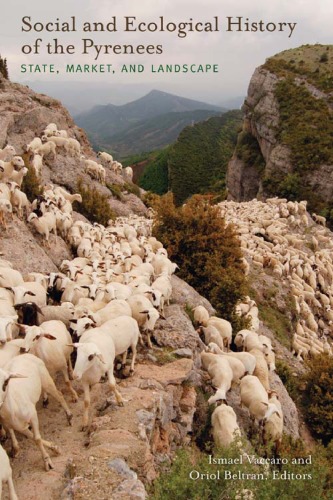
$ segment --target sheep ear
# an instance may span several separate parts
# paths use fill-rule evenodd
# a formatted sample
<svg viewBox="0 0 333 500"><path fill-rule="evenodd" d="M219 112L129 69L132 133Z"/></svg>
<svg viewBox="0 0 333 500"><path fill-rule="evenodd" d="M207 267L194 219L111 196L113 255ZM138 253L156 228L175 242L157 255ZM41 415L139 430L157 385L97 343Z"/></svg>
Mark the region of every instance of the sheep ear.
<svg viewBox="0 0 333 500"><path fill-rule="evenodd" d="M55 338L52 334L47 333L43 333L42 332L41 337L44 337L50 340L56 340L56 336Z"/></svg>
<svg viewBox="0 0 333 500"><path fill-rule="evenodd" d="M104 360L102 355L100 354L96 354L96 357L104 364L106 364Z"/></svg>
<svg viewBox="0 0 333 500"><path fill-rule="evenodd" d="M27 376L14 372L15 373L10 373L10 374L7 380L8 380L12 378L28 378Z"/></svg>

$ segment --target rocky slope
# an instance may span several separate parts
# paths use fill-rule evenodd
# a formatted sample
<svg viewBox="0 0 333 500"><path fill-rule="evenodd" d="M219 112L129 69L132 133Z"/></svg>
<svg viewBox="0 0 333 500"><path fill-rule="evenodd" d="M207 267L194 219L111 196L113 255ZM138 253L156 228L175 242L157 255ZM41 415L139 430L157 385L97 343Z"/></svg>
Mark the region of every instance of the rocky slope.
<svg viewBox="0 0 333 500"><path fill-rule="evenodd" d="M26 145L35 137L40 137L46 126L50 123L56 123L59 129L67 130L69 136L78 140L81 145L81 152L88 158L96 160L96 155L91 146L84 131L76 125L68 112L59 101L43 94L37 94L27 87L9 81L0 76L0 149L7 144L13 145L19 155L24 153ZM109 189L90 178L83 170L83 166L79 159L65 155L60 151L55 159L46 158L46 164L42 174L42 183L52 182L64 186L72 192L76 191L78 178L82 178L84 184L89 185L108 197L110 205L116 215L127 215L132 212L142 214L146 212L145 206L138 197L128 191L124 177L114 174L111 170L107 170L106 184L118 184L123 191L121 200L114 197Z"/></svg>
<svg viewBox="0 0 333 500"><path fill-rule="evenodd" d="M256 69L250 82L247 96L243 108L245 115L242 131L239 136L236 149L228 167L227 183L230 200L246 201L256 197L262 199L273 194L293 200L309 199L310 210L321 212L328 218L332 217L333 181L333 127L332 108L333 86L333 47L319 45L311 46L307 45L283 52L267 60L265 64Z"/></svg>

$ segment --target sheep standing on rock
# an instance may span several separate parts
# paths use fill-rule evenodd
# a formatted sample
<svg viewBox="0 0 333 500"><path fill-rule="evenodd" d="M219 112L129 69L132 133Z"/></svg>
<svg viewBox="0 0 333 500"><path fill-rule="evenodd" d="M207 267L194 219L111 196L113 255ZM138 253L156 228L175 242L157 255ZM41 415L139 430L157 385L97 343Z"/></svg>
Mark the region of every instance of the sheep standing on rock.
<svg viewBox="0 0 333 500"><path fill-rule="evenodd" d="M236 438L241 436L240 429L238 424L236 415L233 409L229 406L222 404L214 410L211 418L213 438L216 447L229 447Z"/></svg>

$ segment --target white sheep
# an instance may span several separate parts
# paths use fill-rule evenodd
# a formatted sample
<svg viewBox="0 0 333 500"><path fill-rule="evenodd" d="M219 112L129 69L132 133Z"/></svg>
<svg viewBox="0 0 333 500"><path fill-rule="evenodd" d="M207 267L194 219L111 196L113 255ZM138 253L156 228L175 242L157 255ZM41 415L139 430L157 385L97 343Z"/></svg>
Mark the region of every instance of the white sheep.
<svg viewBox="0 0 333 500"><path fill-rule="evenodd" d="M269 441L273 441L275 445L275 454L279 452L279 447L282 441L283 430L284 424L282 408L276 392L271 391L268 396L269 405L265 414L264 419L263 440L265 445Z"/></svg>
<svg viewBox="0 0 333 500"><path fill-rule="evenodd" d="M36 408L36 404L40 398L42 390L56 399L64 409L69 423L71 423L72 415L62 395L56 388L53 381L42 360L31 354L25 354L15 357L8 362L0 372L1 381L0 386L0 416L5 429L9 431L11 437L14 457L18 452L19 446L15 434L15 430L30 438L34 439L41 452L46 470L53 469L53 464L45 448L49 448L59 454L57 446L53 443L42 439L39 428L39 423ZM20 378L12 378L16 376Z"/></svg>
<svg viewBox="0 0 333 500"><path fill-rule="evenodd" d="M0 272L0 287L9 287L18 286L24 283L24 281L22 275L19 271L16 270L11 268L1 267Z"/></svg>
<svg viewBox="0 0 333 500"><path fill-rule="evenodd" d="M259 380L263 386L266 390L267 392L270 388L268 370L267 362L266 362L265 358L265 354L260 350L256 348L255 348L250 351L250 352L256 359L256 365L255 369L253 373Z"/></svg>
<svg viewBox="0 0 333 500"><path fill-rule="evenodd" d="M116 381L113 373L115 356L115 347L112 339L107 332L102 331L95 335L93 330L82 335L80 342L72 345L77 349L77 357L73 374L75 380L81 381L84 392L84 409L82 425L82 430L87 428L89 418L90 398L90 387L98 383L103 375L107 374L108 379L111 390L114 392L118 405L123 405L123 400L121 395L117 388Z"/></svg>
<svg viewBox="0 0 333 500"><path fill-rule="evenodd" d="M6 316L4 315L0 317L0 345L3 346L7 343L5 342L12 340L15 335L16 331L15 326L17 319L17 315L10 316Z"/></svg>
<svg viewBox="0 0 333 500"><path fill-rule="evenodd" d="M37 232L42 235L45 240L45 245L50 247L49 236L52 231L55 236L55 241L57 241L56 218L53 213L48 212L43 215L44 216L38 217L35 213L31 213L28 218L28 222L32 224Z"/></svg>
<svg viewBox="0 0 333 500"><path fill-rule="evenodd" d="M17 212L19 218L23 219L23 211L25 211L26 216L28 212L30 207L30 203L28 199L26 194L20 190L19 186L14 182L11 182L11 198L10 200L13 208L15 208Z"/></svg>
<svg viewBox="0 0 333 500"><path fill-rule="evenodd" d="M30 163L31 164L31 168L33 169L36 176L39 177L40 177L42 172L43 166L43 157L39 154L34 154L33 158Z"/></svg>
<svg viewBox="0 0 333 500"><path fill-rule="evenodd" d="M207 326L208 324L209 318L209 314L207 310L204 306L199 305L193 309L194 317L194 321L198 323L200 325Z"/></svg>
<svg viewBox="0 0 333 500"><path fill-rule="evenodd" d="M72 342L71 337L65 326L61 321L52 320L43 322L40 326L31 326L21 325L20 329L24 331L25 337L22 349L26 353L30 352L43 360L51 376L55 376L56 373L61 372L64 378L66 386L72 396L72 401L76 402L78 398L76 393L72 386L69 376L72 376L72 369L70 357L72 350L68 345Z"/></svg>
<svg viewBox="0 0 333 500"><path fill-rule="evenodd" d="M6 161L10 161L16 154L16 151L14 147L10 145L6 145L3 149L0 149L0 160Z"/></svg>
<svg viewBox="0 0 333 500"><path fill-rule="evenodd" d="M234 411L230 406L224 404L220 404L214 411L211 417L213 439L216 447L227 447L231 445L233 441L241 436L241 434L236 415Z"/></svg>
<svg viewBox="0 0 333 500"><path fill-rule="evenodd" d="M217 389L216 394L208 399L208 403L211 404L216 402L220 400L226 402L226 396L227 392L231 389L233 378L233 372L227 360L220 356L205 352L201 352L201 359L203 366L208 372L212 379L212 385Z"/></svg>
<svg viewBox="0 0 333 500"><path fill-rule="evenodd" d="M32 281L33 282L24 282L20 285L13 287L7 287L7 290L11 291L13 295L13 304L15 305L29 302L33 302L39 306L40 308L46 306L47 297L45 288L40 283Z"/></svg>
<svg viewBox="0 0 333 500"><path fill-rule="evenodd" d="M25 167L25 164L23 159L19 156L14 156L10 161L6 162L2 162L0 172L0 180L6 181L10 179L12 175L15 170L19 170Z"/></svg>
<svg viewBox="0 0 333 500"><path fill-rule="evenodd" d="M52 157L55 158L56 156L56 147L55 143L51 141L47 141L40 146L35 149L35 154L37 154L41 156L43 160L43 158L52 154Z"/></svg>
<svg viewBox="0 0 333 500"><path fill-rule="evenodd" d="M249 409L250 415L258 421L261 422L264 418L266 414L268 407L268 396L266 390L260 381L256 376L252 375L247 375L241 380L240 387L241 404Z"/></svg>
<svg viewBox="0 0 333 500"><path fill-rule="evenodd" d="M208 345L208 350L213 353L216 354L223 354L227 356L233 357L237 359L243 363L245 369L245 373L251 375L252 375L255 369L256 363L256 359L252 354L245 352L233 352L231 351L227 353L224 353L221 349L216 343L210 342Z"/></svg>
<svg viewBox="0 0 333 500"><path fill-rule="evenodd" d="M159 312L153 308L151 303L144 295L138 294L137 295L133 295L127 299L127 303L130 305L132 313L133 318L137 321L139 326L147 335L147 340L149 348L152 348L151 335L155 326L156 322L160 316Z"/></svg>
<svg viewBox="0 0 333 500"><path fill-rule="evenodd" d="M101 161L103 165L104 166L111 167L113 162L113 156L105 152L99 152L98 151L97 156Z"/></svg>
<svg viewBox="0 0 333 500"><path fill-rule="evenodd" d="M230 350L230 347L232 339L232 327L230 322L221 318L215 317L216 316L211 316L208 321L207 326L214 326L219 332L223 340L224 344L227 348L227 350Z"/></svg>
<svg viewBox="0 0 333 500"><path fill-rule="evenodd" d="M135 319L128 316L120 316L103 324L99 327L86 330L86 333L93 332L97 336L101 331L105 331L112 338L115 348L115 356L123 355L122 364L124 366L126 362L128 349L131 348L132 352L132 359L130 373L133 374L134 370L136 355L136 348L139 338L141 337L138 325Z"/></svg>
<svg viewBox="0 0 333 500"><path fill-rule="evenodd" d="M9 500L18 500L15 490L12 475L12 470L9 459L7 454L0 444L0 500L2 495L2 487L3 483L7 483L8 485L9 496Z"/></svg>
<svg viewBox="0 0 333 500"><path fill-rule="evenodd" d="M35 137L25 148L26 152L30 152L35 154L37 149L41 147L42 146L42 142L40 138L39 137Z"/></svg>
<svg viewBox="0 0 333 500"><path fill-rule="evenodd" d="M219 332L214 326L211 325L206 327L201 326L197 331L198 331L199 335L204 334L204 339L205 343L207 346L211 343L213 343L218 346L219 350L224 353L224 343L222 338Z"/></svg>

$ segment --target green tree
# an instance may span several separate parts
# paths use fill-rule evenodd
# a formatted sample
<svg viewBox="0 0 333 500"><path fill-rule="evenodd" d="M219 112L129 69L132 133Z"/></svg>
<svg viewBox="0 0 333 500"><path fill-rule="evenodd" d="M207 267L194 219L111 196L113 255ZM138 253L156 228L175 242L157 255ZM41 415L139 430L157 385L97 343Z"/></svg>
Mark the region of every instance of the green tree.
<svg viewBox="0 0 333 500"><path fill-rule="evenodd" d="M324 444L328 444L333 439L333 394L332 390L333 384L333 358L326 355L317 356L307 363L308 370L304 376L305 387L303 400L306 419L309 426L314 433L318 438L322 439Z"/></svg>
<svg viewBox="0 0 333 500"><path fill-rule="evenodd" d="M161 198L155 207L157 214L153 233L167 248L170 259L178 264L180 268L178 275L184 279L200 293L210 300L220 316L232 321L234 307L237 301L243 297L246 292L246 284L239 241L231 225L227 225L220 215L218 206L212 205L210 197L198 195L193 196L186 204L178 208L175 207L172 194L168 193Z"/></svg>

